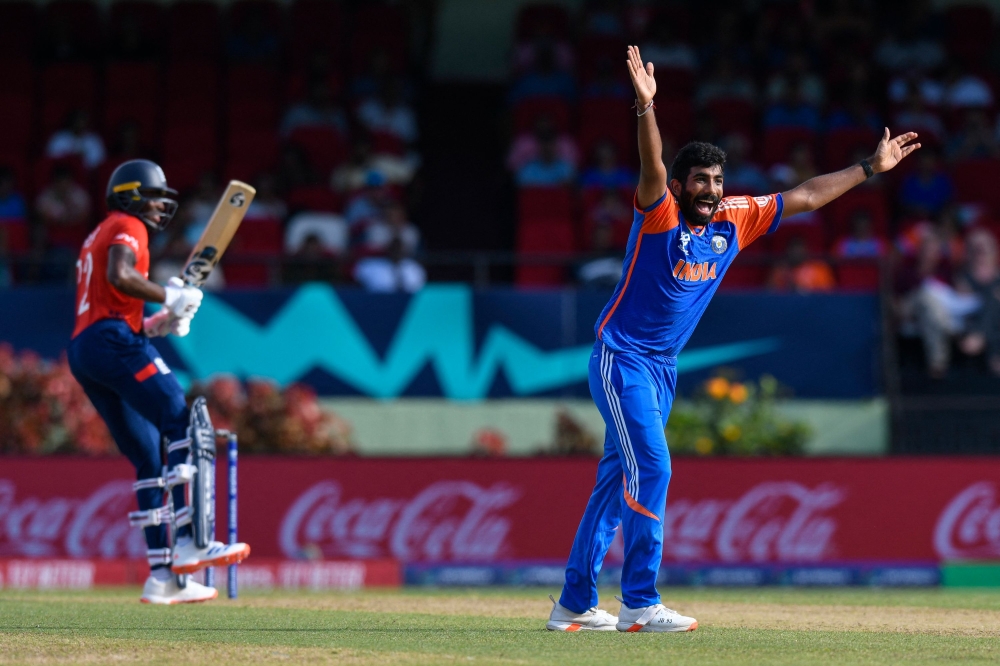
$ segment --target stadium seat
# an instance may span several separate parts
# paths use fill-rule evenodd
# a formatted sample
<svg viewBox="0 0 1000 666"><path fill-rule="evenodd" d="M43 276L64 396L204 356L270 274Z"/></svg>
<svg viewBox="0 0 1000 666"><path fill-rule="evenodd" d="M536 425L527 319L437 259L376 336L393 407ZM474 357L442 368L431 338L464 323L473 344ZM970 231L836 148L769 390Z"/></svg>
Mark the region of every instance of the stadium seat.
<svg viewBox="0 0 1000 666"><path fill-rule="evenodd" d="M269 283L270 270L267 261L260 258L236 257L228 257L223 268L226 287L245 288L257 288L266 287Z"/></svg>
<svg viewBox="0 0 1000 666"><path fill-rule="evenodd" d="M340 212L342 208L342 203L338 195L326 185L296 187L289 194L287 200L290 210L295 211Z"/></svg>
<svg viewBox="0 0 1000 666"><path fill-rule="evenodd" d="M221 37L220 4L210 0L179 0L170 4L167 11L167 33L168 53L173 60L194 59L213 59L218 57L221 49Z"/></svg>
<svg viewBox="0 0 1000 666"><path fill-rule="evenodd" d="M265 65L251 64L232 65L228 68L226 84L227 98L230 102L263 101L276 102L278 73L274 68Z"/></svg>
<svg viewBox="0 0 1000 666"><path fill-rule="evenodd" d="M166 95L167 101L196 99L200 104L206 99L216 100L219 96L220 84L220 72L218 66L209 60L189 60L171 63L166 70Z"/></svg>
<svg viewBox="0 0 1000 666"><path fill-rule="evenodd" d="M678 147L687 143L693 136L694 124L691 104L687 99L673 98L665 98L656 100L656 116L657 124L662 135L671 138Z"/></svg>
<svg viewBox="0 0 1000 666"><path fill-rule="evenodd" d="M805 142L814 148L815 140L815 133L808 129L796 128L773 128L766 131L763 138L762 156L765 167L783 162L787 159L792 148L797 144Z"/></svg>
<svg viewBox="0 0 1000 666"><path fill-rule="evenodd" d="M279 152L278 137L272 129L245 129L230 129L227 136L226 155L230 167L238 165L243 173L234 177L246 181L251 180L261 173L273 167L277 161Z"/></svg>
<svg viewBox="0 0 1000 666"><path fill-rule="evenodd" d="M164 132L162 152L164 158L181 160L194 159L214 165L217 161L218 154L217 147L217 134L214 127L207 125L199 126L168 126Z"/></svg>
<svg viewBox="0 0 1000 666"><path fill-rule="evenodd" d="M102 124L109 149L114 147L114 141L122 125L127 122L135 123L138 129L140 146L145 147L157 145L161 126L160 115L160 106L156 101L156 97L139 96L131 100L109 100L105 105L103 120Z"/></svg>
<svg viewBox="0 0 1000 666"><path fill-rule="evenodd" d="M946 21L947 31L946 42L948 51L960 61L963 66L975 69L981 67L989 52L994 30L993 16L989 6L969 3L952 6L946 10Z"/></svg>
<svg viewBox="0 0 1000 666"><path fill-rule="evenodd" d="M86 188L89 184L88 173L81 159L77 156L66 156L58 158L41 158L35 161L32 175L33 193L37 194L50 183L53 170L57 166L67 166L73 174L75 182Z"/></svg>
<svg viewBox="0 0 1000 666"><path fill-rule="evenodd" d="M953 165L951 175L955 186L956 200L963 203L982 202L990 208L994 216L1000 216L1000 160L991 160L984 159L966 161Z"/></svg>
<svg viewBox="0 0 1000 666"><path fill-rule="evenodd" d="M779 229L774 233L766 236L769 252L776 254L780 254L784 252L793 239L801 238L810 252L818 254L826 251L829 240L827 231L821 222L815 223L795 223L779 225ZM750 246L758 244L761 238Z"/></svg>
<svg viewBox="0 0 1000 666"><path fill-rule="evenodd" d="M175 158L167 157L162 161L161 165L171 187L183 193L195 187L204 174L215 171L216 165L214 160L201 155L187 153Z"/></svg>
<svg viewBox="0 0 1000 666"><path fill-rule="evenodd" d="M232 133L248 130L266 130L272 133L277 133L278 117L278 109L272 100L231 100L227 106L225 120L227 130Z"/></svg>
<svg viewBox="0 0 1000 666"><path fill-rule="evenodd" d="M21 58L35 52L38 20L36 8L37 3L26 0L12 0L0 3L0 56Z"/></svg>
<svg viewBox="0 0 1000 666"><path fill-rule="evenodd" d="M314 52L321 51L333 57L335 63L340 61L344 18L341 3L325 0L299 0L290 7L289 18L290 30L288 45L291 64L296 67L305 66Z"/></svg>
<svg viewBox="0 0 1000 666"><path fill-rule="evenodd" d="M351 38L350 47L351 65L353 73L363 73L367 68L374 53L381 52L387 57L390 71L395 74L401 74L405 69L409 38L409 27L407 18L400 6L381 2L363 3L356 11L350 33Z"/></svg>
<svg viewBox="0 0 1000 666"><path fill-rule="evenodd" d="M851 218L857 210L864 210L870 215L872 222L872 229L878 235L887 236L889 232L889 212L885 193L880 187L856 187L828 204L824 209L831 238L836 238L850 233Z"/></svg>
<svg viewBox="0 0 1000 666"><path fill-rule="evenodd" d="M513 108L514 128L515 133L531 131L534 127L537 120L540 116L548 116L560 132L567 132L571 130L570 109L566 100L560 97L543 97L527 99L519 103Z"/></svg>
<svg viewBox="0 0 1000 666"><path fill-rule="evenodd" d="M20 128L18 132L7 129L0 131L0 154L12 154L23 158L28 156L32 143L32 128L34 124L35 108L32 99L26 95L14 95L0 94L0 127L7 128Z"/></svg>
<svg viewBox="0 0 1000 666"><path fill-rule="evenodd" d="M327 127L301 127L294 130L289 137L289 142L301 148L312 166L319 171L328 172L344 161L348 154L348 148L346 140L340 132Z"/></svg>
<svg viewBox="0 0 1000 666"><path fill-rule="evenodd" d="M630 117L633 115L625 112L628 104L616 99L584 99L580 105L580 122L579 141L582 155L589 157L592 153L595 145L602 141L611 141L615 146L621 159L632 153L635 142L635 124Z"/></svg>
<svg viewBox="0 0 1000 666"><path fill-rule="evenodd" d="M824 138L823 161L826 170L833 171L845 168L850 164L853 156L859 148L864 149L870 154L881 138L879 134L868 129L840 129L829 132Z"/></svg>
<svg viewBox="0 0 1000 666"><path fill-rule="evenodd" d="M151 101L158 99L162 96L163 88L159 67L156 63L134 62L122 62L110 61L105 71L105 99L110 100L133 100L139 98L145 98Z"/></svg>
<svg viewBox="0 0 1000 666"><path fill-rule="evenodd" d="M47 138L49 134L63 125L71 111L82 108L88 111L94 120L94 111L97 105L97 76L94 66L87 63L58 63L47 67L42 71L41 92L43 106L41 119L43 136Z"/></svg>
<svg viewBox="0 0 1000 666"><path fill-rule="evenodd" d="M574 228L572 222L568 220L533 221L527 224L523 219L518 226L517 239L517 249L520 257L525 258L541 255L570 255L577 247ZM516 281L519 286L541 286L562 284L565 280L566 270L562 265L533 265L529 263L518 265L516 272Z"/></svg>
<svg viewBox="0 0 1000 666"><path fill-rule="evenodd" d="M619 37L609 37L601 35L596 36L590 35L582 38L577 47L578 70L579 74L584 81L590 80L598 74L602 65L606 63L613 63L612 70L616 76L622 77L622 82L630 85L627 73L621 65L626 49L626 39Z"/></svg>
<svg viewBox="0 0 1000 666"><path fill-rule="evenodd" d="M555 187L527 187L520 189L518 196L518 209L520 224L541 220L572 220L574 210L572 193L569 188Z"/></svg>
<svg viewBox="0 0 1000 666"><path fill-rule="evenodd" d="M26 254L30 249L30 230L26 220L0 220L0 247L12 255L17 256Z"/></svg>
<svg viewBox="0 0 1000 666"><path fill-rule="evenodd" d="M250 220L245 220L240 226L226 255L241 256L246 254L280 256L283 251L283 244L284 230L281 220L265 218Z"/></svg>
<svg viewBox="0 0 1000 666"><path fill-rule="evenodd" d="M838 287L843 290L854 291L878 291L880 283L879 264L875 261L848 261L836 265L836 274Z"/></svg>
<svg viewBox="0 0 1000 666"><path fill-rule="evenodd" d="M765 265L741 253L727 270L719 288L725 290L757 289L763 287L767 283L768 270Z"/></svg>

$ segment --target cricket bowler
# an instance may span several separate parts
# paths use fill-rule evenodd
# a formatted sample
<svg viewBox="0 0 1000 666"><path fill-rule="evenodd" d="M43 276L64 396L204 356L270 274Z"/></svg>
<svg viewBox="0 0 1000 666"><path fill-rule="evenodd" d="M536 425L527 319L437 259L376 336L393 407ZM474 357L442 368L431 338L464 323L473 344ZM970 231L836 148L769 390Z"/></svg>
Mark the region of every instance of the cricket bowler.
<svg viewBox="0 0 1000 666"><path fill-rule="evenodd" d="M215 454L214 433L202 398L189 410L182 388L151 342L150 337L187 334L202 299L202 291L173 277L166 288L148 280L149 263L148 232L163 230L177 212L176 191L168 187L161 167L147 160L131 160L120 165L112 174L106 189L109 214L84 241L77 264L76 324L68 350L70 369L107 425L119 449L136 468L138 511L128 514L131 525L144 528L150 572L140 601L157 604L201 602L216 598L218 591L188 579L187 575L205 567L237 563L249 555L250 547L242 543L227 545L211 539L214 522L214 481L211 464ZM144 319L145 302L164 304L160 311Z"/></svg>
<svg viewBox="0 0 1000 666"><path fill-rule="evenodd" d="M607 426L604 453L598 467L596 483L578 529L567 564L563 590L546 626L555 631L685 632L697 629L698 621L663 606L655 584L662 558L663 523L671 466L664 430L675 394L676 361L737 253L761 236L776 231L782 218L818 209L874 175L891 169L920 146L912 132L891 138L888 128L871 157L843 170L811 179L786 192L757 197L742 196L723 198L725 153L714 145L698 142L685 145L675 157L668 174L661 159L661 144L653 103L657 87L652 63L643 64L637 46L628 47L627 64L636 94L641 171L634 199L634 217L620 281L595 325L596 341L589 365L589 384L592 396ZM597 577L619 523L625 540L619 616L598 609Z"/></svg>

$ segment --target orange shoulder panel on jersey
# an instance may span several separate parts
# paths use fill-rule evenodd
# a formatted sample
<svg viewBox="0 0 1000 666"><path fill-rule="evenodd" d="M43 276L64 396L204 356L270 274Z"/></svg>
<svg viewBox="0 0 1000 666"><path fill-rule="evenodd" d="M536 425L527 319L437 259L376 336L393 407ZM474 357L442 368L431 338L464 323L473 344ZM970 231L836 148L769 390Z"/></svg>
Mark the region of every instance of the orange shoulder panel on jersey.
<svg viewBox="0 0 1000 666"><path fill-rule="evenodd" d="M109 226L107 242L108 246L119 244L129 246L137 256L141 253L146 251L148 244L148 232L143 222L137 218L130 215L115 213L107 218L106 222Z"/></svg>
<svg viewBox="0 0 1000 666"><path fill-rule="evenodd" d="M645 209L639 208L637 200L634 195L633 203L635 210L644 216L641 229L642 233L651 234L666 232L672 229L678 225L678 217L676 213L676 203L670 192L666 191L663 197L652 206Z"/></svg>
<svg viewBox="0 0 1000 666"><path fill-rule="evenodd" d="M731 221L736 226L739 249L743 249L759 237L769 232L779 222L782 208L782 204L779 194L755 197L747 196L725 197L720 203L717 213L718 219Z"/></svg>

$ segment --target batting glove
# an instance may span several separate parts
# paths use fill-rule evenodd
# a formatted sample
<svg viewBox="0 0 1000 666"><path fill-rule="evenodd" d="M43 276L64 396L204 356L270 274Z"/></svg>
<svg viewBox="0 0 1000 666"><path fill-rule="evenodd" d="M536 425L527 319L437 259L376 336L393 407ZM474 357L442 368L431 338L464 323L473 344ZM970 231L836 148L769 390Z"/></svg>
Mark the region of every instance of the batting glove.
<svg viewBox="0 0 1000 666"><path fill-rule="evenodd" d="M203 294L201 290L195 287L185 286L182 280L177 277L172 277L165 288L166 293L165 308L177 318L192 317L199 308L203 298Z"/></svg>

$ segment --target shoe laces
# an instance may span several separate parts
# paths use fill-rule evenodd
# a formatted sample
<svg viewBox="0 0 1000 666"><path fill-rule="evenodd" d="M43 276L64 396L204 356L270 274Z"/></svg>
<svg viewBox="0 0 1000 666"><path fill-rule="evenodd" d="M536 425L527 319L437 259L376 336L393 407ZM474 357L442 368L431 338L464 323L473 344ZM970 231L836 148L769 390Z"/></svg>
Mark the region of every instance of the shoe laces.
<svg viewBox="0 0 1000 666"><path fill-rule="evenodd" d="M595 617L607 619L612 619L615 617L608 612L595 606L588 610L589 613L594 613Z"/></svg>

